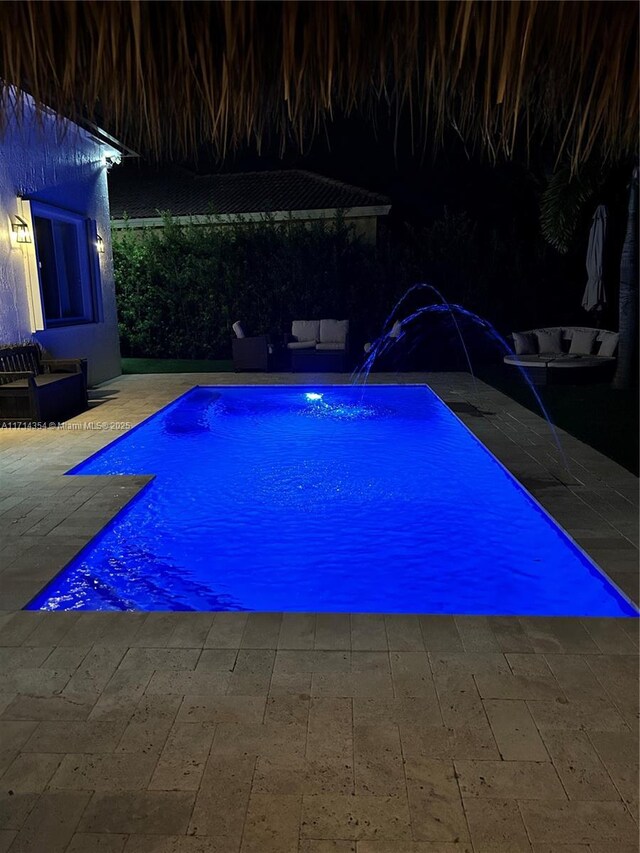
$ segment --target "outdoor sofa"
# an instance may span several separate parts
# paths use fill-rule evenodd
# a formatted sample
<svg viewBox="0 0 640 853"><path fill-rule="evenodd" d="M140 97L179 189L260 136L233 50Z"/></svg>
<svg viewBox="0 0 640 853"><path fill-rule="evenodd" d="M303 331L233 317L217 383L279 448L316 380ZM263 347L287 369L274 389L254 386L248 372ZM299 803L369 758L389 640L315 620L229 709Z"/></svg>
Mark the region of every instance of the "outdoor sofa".
<svg viewBox="0 0 640 853"><path fill-rule="evenodd" d="M86 370L86 359L52 359L44 357L36 343L0 347L0 424L36 423L50 425L64 421L88 409Z"/></svg>
<svg viewBox="0 0 640 853"><path fill-rule="evenodd" d="M325 371L340 372L346 369L348 352L349 332L349 320L322 319L320 320L293 320L291 333L286 339L286 347L291 357L291 369L295 372L308 372Z"/></svg>
<svg viewBox="0 0 640 853"><path fill-rule="evenodd" d="M505 364L525 371L534 384L575 384L608 379L612 376L615 366L619 335L615 332L585 327L564 326L542 328L512 333L513 353L504 357Z"/></svg>

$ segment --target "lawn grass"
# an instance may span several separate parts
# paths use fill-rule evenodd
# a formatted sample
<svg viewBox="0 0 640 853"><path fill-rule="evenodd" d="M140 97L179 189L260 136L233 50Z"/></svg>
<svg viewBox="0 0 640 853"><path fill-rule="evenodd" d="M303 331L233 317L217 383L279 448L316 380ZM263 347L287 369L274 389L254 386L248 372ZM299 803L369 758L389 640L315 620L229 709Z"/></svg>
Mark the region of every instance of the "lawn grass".
<svg viewBox="0 0 640 853"><path fill-rule="evenodd" d="M173 359L129 358L122 358L122 374L163 374L186 373L227 372L233 371L233 365L231 360L207 360Z"/></svg>
<svg viewBox="0 0 640 853"><path fill-rule="evenodd" d="M639 454L638 435L639 429L638 388L628 391L614 390L607 382L589 385L557 385L537 386L536 388L552 422L557 426L620 464L637 475L639 468ZM540 408L531 390L522 378L506 372L501 367L481 369L479 378L503 392L522 405L540 415Z"/></svg>

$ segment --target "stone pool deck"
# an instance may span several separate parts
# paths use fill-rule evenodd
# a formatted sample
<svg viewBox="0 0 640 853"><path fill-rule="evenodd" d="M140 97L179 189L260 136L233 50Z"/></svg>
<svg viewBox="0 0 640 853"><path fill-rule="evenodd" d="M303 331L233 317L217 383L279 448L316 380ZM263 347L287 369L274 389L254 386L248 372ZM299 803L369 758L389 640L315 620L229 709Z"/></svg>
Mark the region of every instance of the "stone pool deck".
<svg viewBox="0 0 640 853"><path fill-rule="evenodd" d="M19 611L148 480L144 477L62 477L64 472L122 433L110 426L137 423L195 384L304 384L310 376L201 374L120 377L93 392L93 409L57 430L0 430L0 853L407 853L630 853L638 851L638 620L302 614L162 613L45 613ZM464 374L372 376L372 382L427 382L625 592L638 600L638 479L569 435L559 433L571 474L565 472L546 422L501 394ZM346 383L350 377L323 375L319 383Z"/></svg>

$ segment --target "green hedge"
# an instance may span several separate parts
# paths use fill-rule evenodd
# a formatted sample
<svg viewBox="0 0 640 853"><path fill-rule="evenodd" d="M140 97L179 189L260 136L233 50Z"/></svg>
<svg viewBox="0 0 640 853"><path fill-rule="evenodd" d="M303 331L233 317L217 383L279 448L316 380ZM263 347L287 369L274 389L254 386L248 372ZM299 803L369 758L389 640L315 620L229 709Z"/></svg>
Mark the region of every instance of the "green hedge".
<svg viewBox="0 0 640 853"><path fill-rule="evenodd" d="M523 304L523 293L515 294L511 285L519 257L504 240L479 240L476 226L465 213L446 213L429 228L416 231L404 225L382 235L376 247L357 238L343 218L305 225L294 220L275 222L266 216L259 222L221 225L213 218L206 224L180 224L167 215L163 228L114 232L114 257L122 356L158 358L229 358L232 322L241 320L248 334L287 332L292 319L330 317L351 319L354 341L376 338L391 307L409 285L426 280L441 288L449 301L460 303L496 323L502 319L495 309L508 313L510 300ZM491 307L488 297L503 292Z"/></svg>

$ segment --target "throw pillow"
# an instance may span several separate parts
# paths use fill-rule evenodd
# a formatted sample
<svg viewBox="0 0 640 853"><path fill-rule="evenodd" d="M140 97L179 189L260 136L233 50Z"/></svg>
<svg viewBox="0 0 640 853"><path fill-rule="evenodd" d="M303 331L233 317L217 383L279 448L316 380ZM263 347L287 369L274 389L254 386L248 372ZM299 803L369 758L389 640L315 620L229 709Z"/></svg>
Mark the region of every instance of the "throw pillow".
<svg viewBox="0 0 640 853"><path fill-rule="evenodd" d="M536 332L538 342L539 352L547 354L562 354L562 337L560 328L553 330L543 330Z"/></svg>
<svg viewBox="0 0 640 853"><path fill-rule="evenodd" d="M597 355L602 356L611 357L615 356L618 345L619 337L619 333L611 333L602 338Z"/></svg>
<svg viewBox="0 0 640 853"><path fill-rule="evenodd" d="M534 334L528 333L523 333L513 332L512 335L514 343L514 350L516 355L531 355L537 353L537 341Z"/></svg>
<svg viewBox="0 0 640 853"><path fill-rule="evenodd" d="M572 336L569 354L574 355L591 355L593 351L595 342L597 335L597 330L575 330Z"/></svg>

